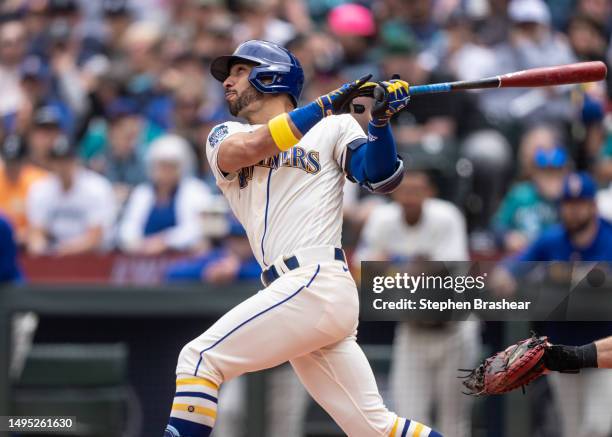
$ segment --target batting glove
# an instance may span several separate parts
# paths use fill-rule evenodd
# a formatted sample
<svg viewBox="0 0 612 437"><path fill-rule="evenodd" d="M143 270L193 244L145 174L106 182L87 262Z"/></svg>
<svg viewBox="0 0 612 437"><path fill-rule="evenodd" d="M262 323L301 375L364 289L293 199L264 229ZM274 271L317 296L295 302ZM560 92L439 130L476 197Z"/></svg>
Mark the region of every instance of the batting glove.
<svg viewBox="0 0 612 437"><path fill-rule="evenodd" d="M404 109L407 105L410 99L408 82L399 79L399 75L394 75L390 81L385 81L379 82L373 91L374 102L371 109L372 123L376 126L383 126L387 124L392 116Z"/></svg>
<svg viewBox="0 0 612 437"><path fill-rule="evenodd" d="M362 113L365 109L363 105L354 105L352 102L355 98L363 96L372 96L372 92L376 85L374 82L367 82L373 76L370 73L357 80L347 83L325 95L318 98L316 102L320 107L325 117L334 114L340 114L353 112L358 113Z"/></svg>

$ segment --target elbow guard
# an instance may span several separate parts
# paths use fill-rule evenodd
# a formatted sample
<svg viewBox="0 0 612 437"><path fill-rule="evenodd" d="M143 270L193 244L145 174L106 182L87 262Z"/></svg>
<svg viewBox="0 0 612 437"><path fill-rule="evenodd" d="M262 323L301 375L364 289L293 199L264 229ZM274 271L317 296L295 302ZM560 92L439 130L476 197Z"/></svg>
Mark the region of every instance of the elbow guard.
<svg viewBox="0 0 612 437"><path fill-rule="evenodd" d="M388 194L394 191L400 184L403 179L404 173L404 166L402 158L398 155L397 163L397 167L393 174L384 180L379 182L373 183L366 181L362 184L368 191L379 194Z"/></svg>
<svg viewBox="0 0 612 437"><path fill-rule="evenodd" d="M347 179L354 183L358 183L369 191L378 194L389 194L397 188L403 179L404 173L404 165L402 157L397 154L396 168L392 175L381 181L375 182L368 181L364 168L365 148L366 143L364 139L357 139L347 145L347 149L345 159L344 166L346 173Z"/></svg>

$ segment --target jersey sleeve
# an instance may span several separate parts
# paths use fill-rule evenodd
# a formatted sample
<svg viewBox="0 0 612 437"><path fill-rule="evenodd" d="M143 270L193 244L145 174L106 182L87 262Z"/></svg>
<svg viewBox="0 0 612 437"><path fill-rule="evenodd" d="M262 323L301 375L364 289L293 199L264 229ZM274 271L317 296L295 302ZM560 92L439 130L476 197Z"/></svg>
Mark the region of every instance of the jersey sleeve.
<svg viewBox="0 0 612 437"><path fill-rule="evenodd" d="M334 147L333 155L334 159L342 169L345 169L345 162L347 146L357 140L365 142L367 141L367 137L364 131L354 117L349 114L345 114L337 116L338 124L338 137Z"/></svg>
<svg viewBox="0 0 612 437"><path fill-rule="evenodd" d="M209 135L208 135L205 147L206 149L206 155L211 169L219 186L229 183L236 179L236 173L225 173L219 169L217 160L218 158L219 147L222 142L230 136L236 133L244 131L245 130L240 129L240 124L235 122L225 122L212 128Z"/></svg>

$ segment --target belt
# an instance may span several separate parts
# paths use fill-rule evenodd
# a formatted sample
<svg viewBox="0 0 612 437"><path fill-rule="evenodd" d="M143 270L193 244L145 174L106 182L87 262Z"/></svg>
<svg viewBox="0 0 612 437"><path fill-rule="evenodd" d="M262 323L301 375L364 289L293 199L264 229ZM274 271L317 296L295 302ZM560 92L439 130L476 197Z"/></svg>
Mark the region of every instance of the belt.
<svg viewBox="0 0 612 437"><path fill-rule="evenodd" d="M271 265L261 273L261 282L266 288L283 274L289 271L312 264L334 260L346 263L346 257L342 249L329 246L324 246L320 247L315 247L299 250L289 257L280 257Z"/></svg>

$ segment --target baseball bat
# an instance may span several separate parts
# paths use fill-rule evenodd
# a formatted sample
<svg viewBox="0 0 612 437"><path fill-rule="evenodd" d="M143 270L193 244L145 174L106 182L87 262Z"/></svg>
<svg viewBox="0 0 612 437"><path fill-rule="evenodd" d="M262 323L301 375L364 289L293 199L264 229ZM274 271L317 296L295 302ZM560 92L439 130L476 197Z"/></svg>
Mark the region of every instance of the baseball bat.
<svg viewBox="0 0 612 437"><path fill-rule="evenodd" d="M450 92L460 90L494 88L521 87L537 87L592 82L603 80L607 73L607 66L601 61L592 61L549 67L529 69L492 77L475 80L450 82L410 86L409 91L411 95Z"/></svg>

